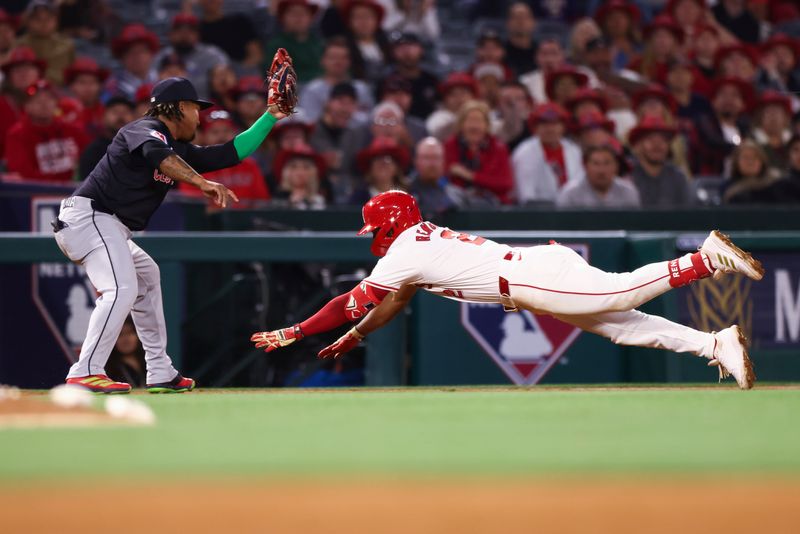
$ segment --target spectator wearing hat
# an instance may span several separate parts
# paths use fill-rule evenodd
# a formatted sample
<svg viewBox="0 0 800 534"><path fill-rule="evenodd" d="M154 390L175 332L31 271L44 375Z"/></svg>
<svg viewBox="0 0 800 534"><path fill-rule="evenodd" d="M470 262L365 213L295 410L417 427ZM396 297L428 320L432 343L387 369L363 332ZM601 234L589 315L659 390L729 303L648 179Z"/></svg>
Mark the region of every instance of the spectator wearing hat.
<svg viewBox="0 0 800 534"><path fill-rule="evenodd" d="M238 77L232 65L228 64L218 64L211 69L208 76L209 82L208 91L212 102L226 110L233 110L235 106L233 94L238 84Z"/></svg>
<svg viewBox="0 0 800 534"><path fill-rule="evenodd" d="M349 146L350 140L356 136L363 127L351 128L352 119L357 108L357 94L352 82L343 82L333 86L323 110L322 115L316 123L308 143L323 158L329 173L332 197L336 203L346 203L349 199L351 192L351 185L349 180L350 169L343 169L344 159L344 152Z"/></svg>
<svg viewBox="0 0 800 534"><path fill-rule="evenodd" d="M185 62L177 53L171 53L161 57L161 59L156 63L157 77L158 81L164 80L168 78L175 77L188 78L188 73Z"/></svg>
<svg viewBox="0 0 800 534"><path fill-rule="evenodd" d="M103 84L109 75L108 70L100 67L93 59L87 57L78 59L64 71L64 81L70 92L80 103L82 107L80 114L79 121L83 125L88 136L91 140L101 134L103 126L104 107L100 99Z"/></svg>
<svg viewBox="0 0 800 534"><path fill-rule="evenodd" d="M565 103L565 109L570 112L575 121L579 121L586 114L603 115L609 110L609 103L607 97L599 89L586 87L578 90Z"/></svg>
<svg viewBox="0 0 800 534"><path fill-rule="evenodd" d="M719 0L711 10L717 22L731 33L739 40L748 43L755 44L759 42L760 38L760 27L759 22L755 16L749 11L746 0Z"/></svg>
<svg viewBox="0 0 800 534"><path fill-rule="evenodd" d="M446 170L451 182L460 194L459 203L466 206L477 205L491 205L510 202L510 195L514 184L510 158L507 147L491 134L490 110L483 101L469 101L458 112L456 134L444 143L445 148Z"/></svg>
<svg viewBox="0 0 800 534"><path fill-rule="evenodd" d="M737 77L749 83L755 83L759 74L759 60L756 48L738 43L719 47L715 56L715 68L716 76L721 77Z"/></svg>
<svg viewBox="0 0 800 534"><path fill-rule="evenodd" d="M515 150L512 157L515 187L514 195L517 203L522 204L534 202L554 202L560 189L566 184L583 179L583 169L581 150L575 143L565 137L566 128L569 121L569 114L560 106L552 102L535 106L529 120L533 136L520 144Z"/></svg>
<svg viewBox="0 0 800 534"><path fill-rule="evenodd" d="M79 159L78 178L84 180L104 156L109 145L120 128L134 119L134 103L122 97L113 97L106 102L103 111L101 129L98 133L82 152Z"/></svg>
<svg viewBox="0 0 800 534"><path fill-rule="evenodd" d="M512 79L514 75L505 63L506 52L503 40L500 35L496 30L489 28L484 28L481 32L476 41L475 54L475 64L484 63L484 62L502 64L506 73L506 79ZM472 72L472 67L469 71Z"/></svg>
<svg viewBox="0 0 800 534"><path fill-rule="evenodd" d="M414 160L414 167L408 192L415 197L425 220L437 221L445 214L458 208L456 200L457 196L453 194L452 190L454 186L450 185L445 172L445 154L443 145L439 140L433 137L427 137L419 142L416 146Z"/></svg>
<svg viewBox="0 0 800 534"><path fill-rule="evenodd" d="M414 144L415 144L428 135L425 127L425 123L420 119L409 114L412 106L412 87L411 82L397 74L391 74L385 78L380 88L379 98L381 102L394 102L403 110L405 127L409 134Z"/></svg>
<svg viewBox="0 0 800 534"><path fill-rule="evenodd" d="M492 130L493 134L508 147L509 152L513 153L517 146L531 135L527 119L533 110L533 101L526 87L519 82L507 81L500 87L496 116L493 121Z"/></svg>
<svg viewBox="0 0 800 534"><path fill-rule="evenodd" d="M612 70L616 71L625 68L639 52L640 40L639 24L641 17L640 9L632 2L625 0L606 0L596 11L594 17L601 29L609 44L609 50Z"/></svg>
<svg viewBox="0 0 800 534"><path fill-rule="evenodd" d="M299 100L300 105L306 117L312 122L318 120L322 114L333 87L341 83L350 83L356 92L357 100L357 109L354 115L354 122L366 122L369 111L375 105L371 87L361 80L351 80L350 70L351 68L350 49L344 37L333 37L325 43L321 60L322 74L304 85L300 93Z"/></svg>
<svg viewBox="0 0 800 534"><path fill-rule="evenodd" d="M350 182L349 187L351 192L353 183L359 172L357 158L359 152L370 145L375 138L392 138L397 146L401 146L410 151L414 145L414 141L405 125L405 114L400 106L390 101L385 101L378 104L373 110L369 124L369 128L362 127L353 129L344 141L341 166L343 175L347 176ZM345 182L346 188L349 183Z"/></svg>
<svg viewBox="0 0 800 534"><path fill-rule="evenodd" d="M250 17L243 13L223 13L223 0L200 0L201 15L199 28L200 34L200 41L206 44L213 45L220 49L232 60L249 69L258 68L263 59L262 46L255 28Z"/></svg>
<svg viewBox="0 0 800 534"><path fill-rule="evenodd" d="M693 33L692 39L688 48L689 56L697 69L703 77L708 83L716 76L715 64L715 60L717 52L722 45L718 28L714 25L706 23L700 23L696 27Z"/></svg>
<svg viewBox="0 0 800 534"><path fill-rule="evenodd" d="M534 33L536 26L536 22L533 12L527 3L518 1L511 4L508 9L506 21L506 31L507 39L505 45L506 52L505 63L517 77L536 69Z"/></svg>
<svg viewBox="0 0 800 534"><path fill-rule="evenodd" d="M23 108L24 114L6 133L6 166L8 171L17 173L26 179L66 182L71 180L77 168L79 156L88 141L86 135L80 127L64 121L58 117L58 96L54 87L47 80L38 80L26 90Z"/></svg>
<svg viewBox="0 0 800 534"><path fill-rule="evenodd" d="M556 205L560 208L588 208L593 209L616 208L638 208L641 204L639 193L634 185L630 181L620 178L620 153L610 144L601 144L588 146L583 154L584 178L568 183L560 190L556 199Z"/></svg>
<svg viewBox="0 0 800 534"><path fill-rule="evenodd" d="M590 146L601 145L612 143L614 139L615 127L615 123L600 112L592 110L584 113L574 121L574 136L583 150Z"/></svg>
<svg viewBox="0 0 800 534"><path fill-rule="evenodd" d="M658 84L651 84L633 94L633 106L637 119L637 123L641 123L646 117L656 117L670 126L676 127L676 135L670 138L670 151L672 162L688 176L695 167L692 165L693 157L699 149L695 130L691 123L686 126L686 130L677 131L678 120L676 119L677 103L671 94Z"/></svg>
<svg viewBox="0 0 800 534"><path fill-rule="evenodd" d="M763 76L770 80L770 84L777 90L784 93L794 93L796 101L800 92L800 70L798 66L800 62L800 39L792 38L783 34L776 34L769 38L761 47L763 71Z"/></svg>
<svg viewBox="0 0 800 534"><path fill-rule="evenodd" d="M104 93L104 100L113 96L123 96L134 101L138 87L144 84L153 84L157 79L156 74L152 68L154 57L160 46L157 36L141 24L135 23L127 25L117 37L112 41L111 45L113 56L121 63L121 69L114 71L107 81Z"/></svg>
<svg viewBox="0 0 800 534"><path fill-rule="evenodd" d="M247 157L234 166L225 168L212 172L204 173L204 178L222 184L235 193L239 200L235 207L241 209L251 209L261 202L266 202L271 198L265 179L253 157ZM213 107L203 112L201 117L200 144L206 146L228 143L239 133L230 113L221 108ZM179 189L182 193L199 198L204 198L203 194L196 188L187 183L180 182ZM212 209L213 203L208 199L208 206ZM276 127L284 121L275 124Z"/></svg>
<svg viewBox="0 0 800 534"><path fill-rule="evenodd" d="M501 64L490 63L482 63L476 65L473 70L473 76L477 82L479 99L487 103L493 111L497 109L499 98L500 88L505 81L505 72Z"/></svg>
<svg viewBox="0 0 800 534"><path fill-rule="evenodd" d="M313 28L314 18L320 6L305 0L279 0L277 6L278 32L265 44L264 56L270 63L275 50L279 48L285 48L292 57L298 80L301 84L312 80L321 74L320 61L323 51L323 41ZM264 69L268 70L271 64L264 64Z"/></svg>
<svg viewBox="0 0 800 534"><path fill-rule="evenodd" d="M0 66L4 77L0 91L0 159L3 158L6 135L11 126L22 116L22 105L25 98L25 90L42 77L45 69L45 62L38 58L30 47L18 47L11 51L5 63Z"/></svg>
<svg viewBox="0 0 800 534"><path fill-rule="evenodd" d="M545 91L548 101L564 106L569 99L573 97L578 90L589 86L589 79L588 75L576 68L567 64L563 64L548 73L545 78Z"/></svg>
<svg viewBox="0 0 800 534"><path fill-rule="evenodd" d="M753 96L752 87L741 79L735 78L721 78L714 81L710 100L713 114L707 117L702 117L696 121L697 134L702 141L699 147L700 174L720 176L723 172L725 160L750 132L750 125L747 114L753 103Z"/></svg>
<svg viewBox="0 0 800 534"><path fill-rule="evenodd" d="M361 206L374 196L392 189L406 189L406 183L405 172L410 162L409 150L390 137L376 137L367 148L360 151L357 156L357 166L362 184L355 189L350 201L352 205Z"/></svg>
<svg viewBox="0 0 800 534"><path fill-rule="evenodd" d="M352 73L355 78L373 83L378 82L384 73L385 66L392 58L392 52L388 38L381 27L385 12L381 4L374 0L346 0L342 10L342 17L345 21L346 33L352 64Z"/></svg>
<svg viewBox="0 0 800 534"><path fill-rule="evenodd" d="M320 193L325 172L324 161L309 147L302 144L293 148L279 151L276 156L274 163L274 173L280 185L273 197L273 205L301 210L320 210L325 209L326 203L325 197Z"/></svg>
<svg viewBox="0 0 800 534"><path fill-rule="evenodd" d="M722 189L722 204L781 204L784 200L780 186L780 178L771 173L766 153L758 144L751 140L746 139L732 152L730 170Z"/></svg>
<svg viewBox="0 0 800 534"><path fill-rule="evenodd" d="M138 118L143 117L152 104L150 102L153 85L148 83L140 86L135 93L133 102L134 104L134 118Z"/></svg>
<svg viewBox="0 0 800 534"><path fill-rule="evenodd" d="M431 114L435 108L436 102L438 80L436 76L422 68L421 64L423 59L424 51L421 40L414 34L408 33L393 33L391 37L391 45L393 66L389 74L395 74L409 81L411 85L412 97L412 104L408 113L423 120Z"/></svg>
<svg viewBox="0 0 800 534"><path fill-rule="evenodd" d="M64 71L75 59L75 48L73 40L58 33L58 13L56 3L52 0L32 0L28 6L23 17L26 33L17 40L17 46L26 46L31 48L39 58L46 62L45 78L57 86L62 86Z"/></svg>
<svg viewBox="0 0 800 534"><path fill-rule="evenodd" d="M654 82L664 79L669 62L675 59L681 52L685 36L680 26L668 15L659 15L645 27L645 43L642 55L632 61L629 68L637 72L646 79Z"/></svg>
<svg viewBox="0 0 800 534"><path fill-rule="evenodd" d="M244 76L239 79L236 87L232 92L235 104L234 109L234 115L236 124L243 130L249 128L267 109L266 95L262 78L257 76Z"/></svg>
<svg viewBox="0 0 800 534"><path fill-rule="evenodd" d="M640 74L627 68L615 69L612 62L611 48L606 38L601 36L592 39L587 42L578 67L583 72L589 76L589 85L593 87L610 86L625 92L632 92L641 86L643 79Z"/></svg>
<svg viewBox="0 0 800 534"><path fill-rule="evenodd" d="M752 133L752 138L765 152L771 173L778 176L782 175L788 164L788 143L792 136L791 127L791 121L792 111L789 97L774 91L766 91L759 97L754 110L754 121Z"/></svg>
<svg viewBox="0 0 800 534"><path fill-rule="evenodd" d="M3 65L6 61L8 56L15 45L16 37L16 22L15 18L8 14L4 9L0 8L0 65Z"/></svg>
<svg viewBox="0 0 800 534"><path fill-rule="evenodd" d="M457 113L466 102L479 96L477 84L471 75L461 72L452 72L438 87L438 91L441 97L441 106L426 119L426 128L431 135L443 142L455 133Z"/></svg>
<svg viewBox="0 0 800 534"><path fill-rule="evenodd" d="M708 24L712 25L719 31L726 32L715 20L708 7L706 0L668 0L663 12L672 17L682 30L687 38L691 39L700 24ZM732 35L725 39L728 40L735 40Z"/></svg>
<svg viewBox="0 0 800 534"><path fill-rule="evenodd" d="M630 132L629 141L636 159L630 176L640 194L642 207L677 207L687 205L690 201L689 183L686 174L670 161L670 143L677 134L677 128L655 115L644 117L636 127Z"/></svg>
<svg viewBox="0 0 800 534"><path fill-rule="evenodd" d="M393 0L385 3L386 13L383 23L383 28L388 32L399 32L413 34L427 43L433 43L438 40L441 33L436 6L436 0Z"/></svg>
<svg viewBox="0 0 800 534"><path fill-rule="evenodd" d="M215 45L200 43L200 20L191 13L179 13L173 18L168 36L169 45L160 50L154 58L154 64L160 67L162 60L170 56L177 56L183 63L187 73L186 77L190 80L197 89L199 97L204 99L208 98L208 72L216 65L230 61L226 54ZM173 59L170 63L177 64Z"/></svg>
<svg viewBox="0 0 800 534"><path fill-rule="evenodd" d="M537 69L523 74L519 77L519 81L527 87L530 94L535 102L542 103L548 100L545 88L545 79L547 75L565 64L566 57L560 40L554 37L544 37L539 42L535 54Z"/></svg>

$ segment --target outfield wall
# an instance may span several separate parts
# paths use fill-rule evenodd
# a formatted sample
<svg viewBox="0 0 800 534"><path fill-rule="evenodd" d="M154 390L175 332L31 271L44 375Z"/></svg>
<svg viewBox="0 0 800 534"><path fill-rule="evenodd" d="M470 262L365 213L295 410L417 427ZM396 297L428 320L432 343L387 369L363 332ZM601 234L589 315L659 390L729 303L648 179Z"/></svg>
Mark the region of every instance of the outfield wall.
<svg viewBox="0 0 800 534"><path fill-rule="evenodd" d="M593 335L569 331L547 318L523 317L523 321L507 320L507 315L487 307L469 307L421 292L408 311L383 332L371 335L367 347L367 383L375 385L409 384L564 383L702 381L713 379L713 372L696 359L652 350L618 347ZM216 291L225 283L196 275L194 268L202 264L222 281L229 275L236 278L236 265L266 265L273 284L281 285L280 273L311 265L347 266L354 273L375 263L368 251L368 240L345 233L162 233L137 236L136 241L158 261L161 270L172 357L190 369L199 369L212 354L221 354L220 365L226 369L244 362L255 367L263 356L248 354L245 334L254 312L225 300L205 334L223 344L219 347L203 342L204 351L195 349L198 334L186 330L186 318L194 312L188 302ZM755 284L736 276L720 282L707 281L669 293L641 309L715 331L733 322L742 324L753 340L753 357L761 380L800 380L800 233L733 233L733 237L763 261L768 272L764 280ZM68 352L76 349L69 339L80 327L70 309L70 293L81 280L81 273L65 263L50 235L0 234L0 261L3 274L0 295L0 381L42 388L58 381L68 365ZM543 243L552 238L578 249L595 265L609 271L625 271L647 262L665 260L697 247L703 234L596 232L483 232L486 237L521 246ZM313 311L317 301L298 304L295 316ZM313 341L305 340L298 350L311 351ZM534 347L535 358L525 354L524 347Z"/></svg>

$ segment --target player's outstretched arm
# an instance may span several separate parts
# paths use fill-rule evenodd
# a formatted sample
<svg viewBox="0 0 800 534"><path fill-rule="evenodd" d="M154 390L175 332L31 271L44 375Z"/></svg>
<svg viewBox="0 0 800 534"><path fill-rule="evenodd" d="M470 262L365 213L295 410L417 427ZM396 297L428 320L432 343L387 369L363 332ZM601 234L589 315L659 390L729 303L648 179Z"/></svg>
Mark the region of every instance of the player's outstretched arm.
<svg viewBox="0 0 800 534"><path fill-rule="evenodd" d="M230 200L237 202L239 201L238 197L233 192L223 185L218 183L207 180L197 172L177 154L171 154L162 160L158 167L159 171L170 178L191 184L200 189L206 197L210 198L220 207L225 208Z"/></svg>
<svg viewBox="0 0 800 534"><path fill-rule="evenodd" d="M365 318L334 343L323 349L317 356L324 358L331 356L335 358L353 349L370 333L380 328L389 322L404 309L417 290L417 286L405 285L396 292L392 293L377 306L369 312Z"/></svg>

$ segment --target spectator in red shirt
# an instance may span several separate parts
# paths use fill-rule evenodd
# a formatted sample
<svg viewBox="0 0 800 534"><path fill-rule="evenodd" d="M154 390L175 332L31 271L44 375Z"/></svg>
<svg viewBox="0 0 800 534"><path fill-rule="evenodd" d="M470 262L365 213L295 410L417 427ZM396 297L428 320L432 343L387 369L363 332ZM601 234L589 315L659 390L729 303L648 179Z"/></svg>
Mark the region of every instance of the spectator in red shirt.
<svg viewBox="0 0 800 534"><path fill-rule="evenodd" d="M243 209L251 208L260 201L268 201L271 196L264 177L253 158L245 158L238 165L203 174L206 179L223 184L237 195L241 202L236 204L236 208ZM233 139L238 131L230 114L225 110L218 108L212 108L203 114L201 125L201 141L203 145L223 144ZM202 196L198 189L185 183L181 182L178 189L183 193L201 198Z"/></svg>
<svg viewBox="0 0 800 534"><path fill-rule="evenodd" d="M84 127L87 134L92 139L100 135L103 131L103 124L104 106L100 100L100 96L103 84L109 75L108 70L100 67L92 58L77 58L64 72L64 80L73 96L79 101L82 107L78 120Z"/></svg>
<svg viewBox="0 0 800 534"><path fill-rule="evenodd" d="M21 116L22 103L24 99L25 90L43 75L45 67L45 62L37 57L31 48L25 47L19 47L12 50L2 68L4 78L0 95L0 160L4 155L4 149L6 134L11 127Z"/></svg>
<svg viewBox="0 0 800 534"><path fill-rule="evenodd" d="M50 181L66 182L71 180L77 167L80 153L87 144L86 135L79 126L68 123L57 117L58 111L58 96L52 86L46 80L39 80L27 89L25 102L23 106L24 116L8 130L6 141L6 158L8 171L20 174L23 178Z"/></svg>
<svg viewBox="0 0 800 534"><path fill-rule="evenodd" d="M460 187L465 205L495 204L500 202L508 203L513 181L509 154L505 145L490 134L490 110L485 103L478 101L469 101L459 110L457 124L457 133L445 143L445 156L447 172L453 184Z"/></svg>

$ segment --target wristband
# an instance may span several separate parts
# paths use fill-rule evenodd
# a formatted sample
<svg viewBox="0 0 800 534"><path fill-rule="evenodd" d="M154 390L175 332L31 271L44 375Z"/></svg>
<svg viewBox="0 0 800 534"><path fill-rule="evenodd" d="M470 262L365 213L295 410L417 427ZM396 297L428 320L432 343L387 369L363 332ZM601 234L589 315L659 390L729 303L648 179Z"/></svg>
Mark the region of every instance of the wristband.
<svg viewBox="0 0 800 534"><path fill-rule="evenodd" d="M357 330L358 329L354 326L349 332L352 336L359 340L363 340L366 336L362 334Z"/></svg>

